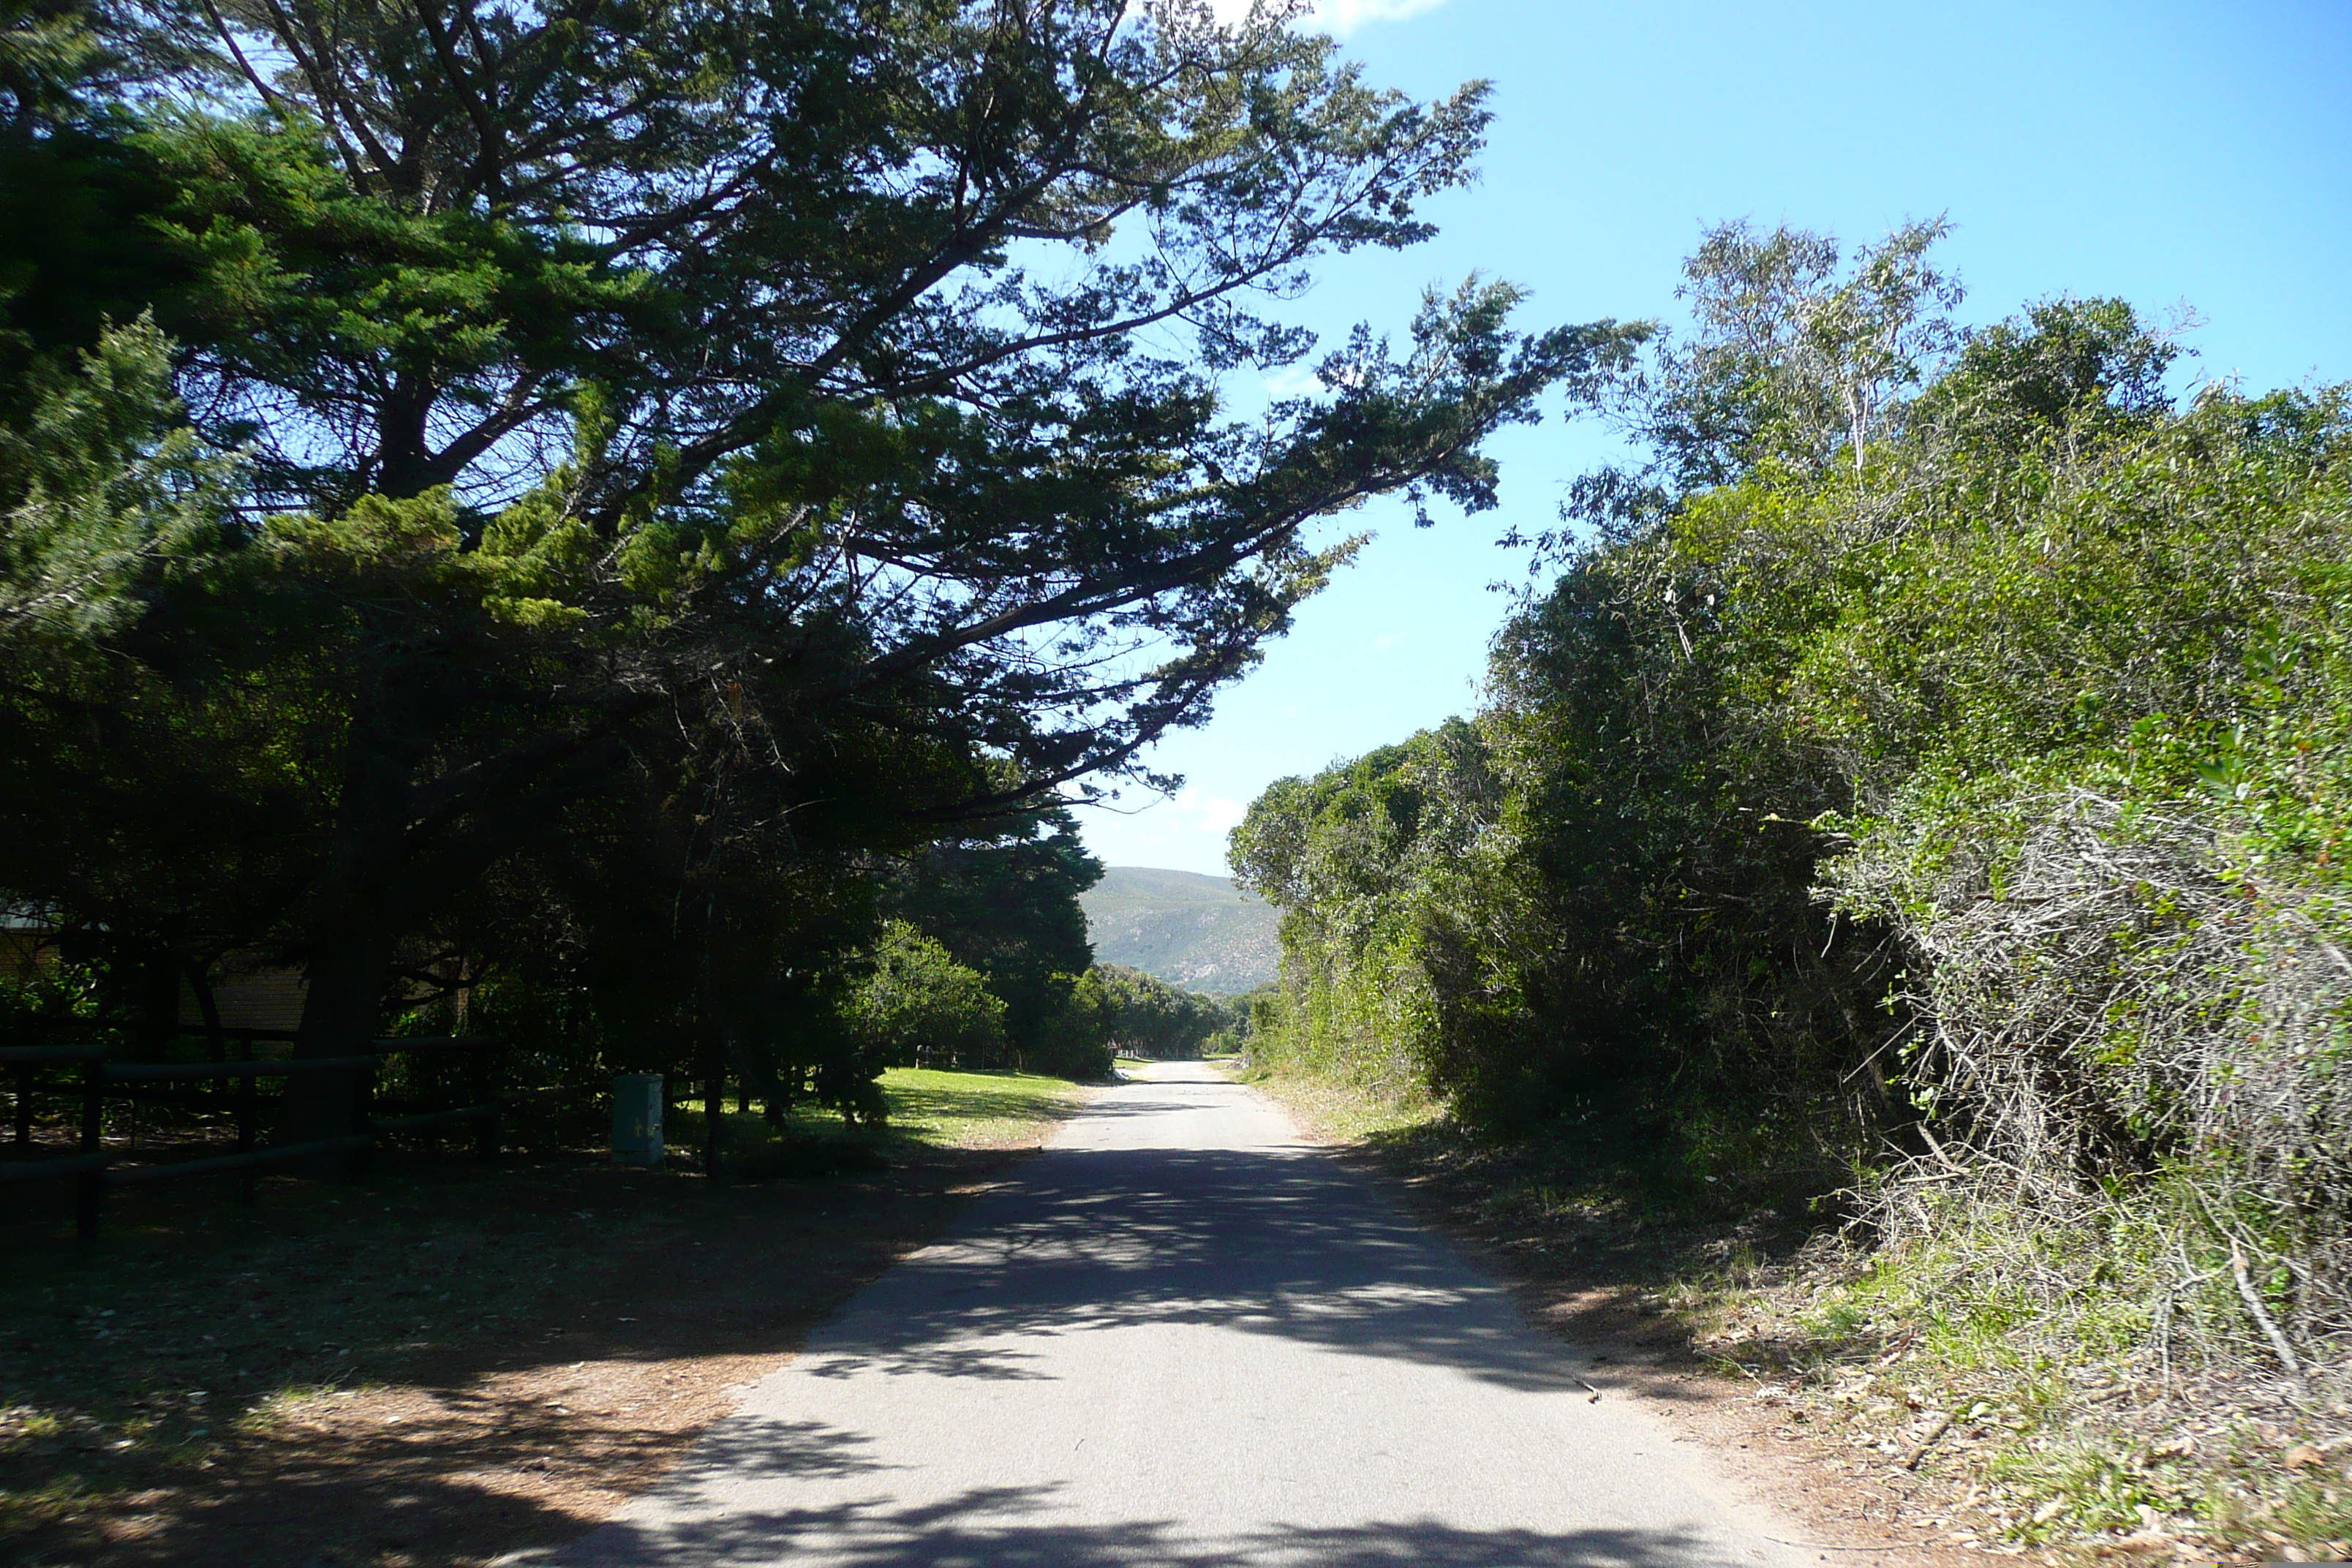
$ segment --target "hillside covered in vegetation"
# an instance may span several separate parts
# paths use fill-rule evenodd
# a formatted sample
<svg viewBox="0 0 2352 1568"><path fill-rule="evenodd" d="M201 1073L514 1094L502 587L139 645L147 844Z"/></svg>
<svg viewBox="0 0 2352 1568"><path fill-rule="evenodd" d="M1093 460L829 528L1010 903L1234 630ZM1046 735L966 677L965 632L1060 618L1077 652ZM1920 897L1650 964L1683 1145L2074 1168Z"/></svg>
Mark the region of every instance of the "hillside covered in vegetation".
<svg viewBox="0 0 2352 1568"><path fill-rule="evenodd" d="M1086 912L1089 938L1100 961L1129 966L1183 986L1213 994L1235 995L1272 982L1276 973L1278 913L1263 900L1239 891L1225 879L1160 868L1112 867L1079 900Z"/></svg>

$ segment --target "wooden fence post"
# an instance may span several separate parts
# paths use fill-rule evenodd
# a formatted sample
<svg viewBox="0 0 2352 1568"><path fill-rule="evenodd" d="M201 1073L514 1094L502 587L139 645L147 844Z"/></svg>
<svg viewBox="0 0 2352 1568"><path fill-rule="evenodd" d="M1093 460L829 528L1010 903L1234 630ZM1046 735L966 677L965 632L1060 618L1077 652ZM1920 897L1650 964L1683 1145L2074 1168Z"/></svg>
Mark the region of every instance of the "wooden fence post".
<svg viewBox="0 0 2352 1568"><path fill-rule="evenodd" d="M704 1068L705 1137L703 1153L704 1171L707 1177L716 1180L720 1174L725 1058L723 1041L716 1029L709 1029Z"/></svg>
<svg viewBox="0 0 2352 1568"><path fill-rule="evenodd" d="M476 1103L491 1105L492 1109L477 1122L476 1156L483 1161L496 1160L500 1151L502 1110L498 1097L503 1075L499 1070L503 1042L486 1043L474 1051L473 1078Z"/></svg>
<svg viewBox="0 0 2352 1568"><path fill-rule="evenodd" d="M352 1097L352 1126L362 1130L369 1129L372 1123L371 1106L383 1058L380 1054L373 1057L368 1066L355 1069L350 1074L350 1091ZM369 1173L377 1152L377 1145L372 1141L350 1154L339 1173L343 1180L357 1181Z"/></svg>
<svg viewBox="0 0 2352 1568"><path fill-rule="evenodd" d="M254 1076L244 1073L236 1079L235 1110L237 1137L237 1153L250 1153L255 1142L256 1104L257 1094ZM256 1200L257 1180L249 1169L243 1175L240 1184L240 1201L249 1204ZM240 1036L239 1061L249 1062L253 1059L255 1038L249 1031Z"/></svg>
<svg viewBox="0 0 2352 1568"><path fill-rule="evenodd" d="M80 1150L86 1156L102 1152L106 1063L95 1056L84 1061L83 1100ZM78 1240L86 1242L96 1238L105 1189L105 1173L102 1167L82 1172L76 1179L76 1232Z"/></svg>

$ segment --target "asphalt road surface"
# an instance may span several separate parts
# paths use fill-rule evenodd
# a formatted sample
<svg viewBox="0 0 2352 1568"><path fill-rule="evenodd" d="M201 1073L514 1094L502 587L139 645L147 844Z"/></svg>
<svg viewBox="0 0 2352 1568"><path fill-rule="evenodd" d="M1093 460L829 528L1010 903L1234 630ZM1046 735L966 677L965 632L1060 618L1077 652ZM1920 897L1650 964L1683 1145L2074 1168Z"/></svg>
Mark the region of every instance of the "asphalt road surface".
<svg viewBox="0 0 2352 1568"><path fill-rule="evenodd" d="M1563 1345L1526 1325L1506 1290L1297 1132L1271 1102L1199 1064L1166 1064L1097 1099L1003 1186L974 1201L950 1237L901 1264L852 1300L654 1491L568 1549L520 1560L572 1568L948 1565L1077 1568L1134 1564L1382 1565L1790 1568L1817 1561L1789 1527L1730 1501L1707 1459Z"/></svg>

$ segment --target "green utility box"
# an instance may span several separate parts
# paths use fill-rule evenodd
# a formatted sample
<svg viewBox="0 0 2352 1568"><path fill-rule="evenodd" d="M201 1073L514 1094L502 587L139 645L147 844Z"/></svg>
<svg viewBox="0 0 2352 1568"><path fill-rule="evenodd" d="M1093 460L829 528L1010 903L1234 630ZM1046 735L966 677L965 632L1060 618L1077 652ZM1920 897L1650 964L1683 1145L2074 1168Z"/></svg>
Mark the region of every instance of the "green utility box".
<svg viewBox="0 0 2352 1568"><path fill-rule="evenodd" d="M663 1125L664 1097L662 1074L621 1074L614 1079L612 1145L614 1163L653 1167L660 1164L664 1157Z"/></svg>

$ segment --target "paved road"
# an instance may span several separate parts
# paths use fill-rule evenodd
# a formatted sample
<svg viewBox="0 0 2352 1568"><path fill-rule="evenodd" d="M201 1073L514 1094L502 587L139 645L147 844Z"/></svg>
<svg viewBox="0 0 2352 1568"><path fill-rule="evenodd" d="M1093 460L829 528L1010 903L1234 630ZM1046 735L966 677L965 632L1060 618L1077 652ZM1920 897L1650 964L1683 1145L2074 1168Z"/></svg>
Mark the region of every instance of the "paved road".
<svg viewBox="0 0 2352 1568"><path fill-rule="evenodd" d="M891 1270L817 1332L796 1362L763 1380L665 1484L580 1542L537 1562L578 1568L907 1564L1078 1568L1134 1564L1384 1565L1794 1568L1790 1530L1727 1504L1697 1454L1622 1395L1591 1402L1579 1376L1610 1386L1570 1351L1524 1325L1507 1293L1296 1131L1269 1101L1198 1065L1168 1064L1100 1098L1002 1188L974 1202L951 1237Z"/></svg>

